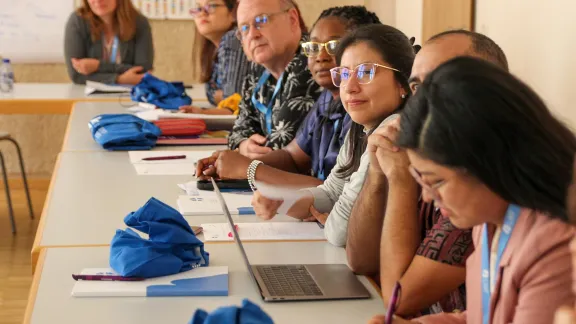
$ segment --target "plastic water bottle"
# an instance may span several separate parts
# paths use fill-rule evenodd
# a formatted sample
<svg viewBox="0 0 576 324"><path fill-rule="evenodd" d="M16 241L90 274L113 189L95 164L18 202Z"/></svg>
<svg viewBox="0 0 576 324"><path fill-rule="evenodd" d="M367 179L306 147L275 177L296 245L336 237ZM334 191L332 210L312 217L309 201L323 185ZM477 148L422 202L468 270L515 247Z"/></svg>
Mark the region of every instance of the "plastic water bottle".
<svg viewBox="0 0 576 324"><path fill-rule="evenodd" d="M14 88L14 75L11 64L10 65L10 60L6 58L2 60L2 65L0 65L0 92L2 92L8 94L12 93Z"/></svg>

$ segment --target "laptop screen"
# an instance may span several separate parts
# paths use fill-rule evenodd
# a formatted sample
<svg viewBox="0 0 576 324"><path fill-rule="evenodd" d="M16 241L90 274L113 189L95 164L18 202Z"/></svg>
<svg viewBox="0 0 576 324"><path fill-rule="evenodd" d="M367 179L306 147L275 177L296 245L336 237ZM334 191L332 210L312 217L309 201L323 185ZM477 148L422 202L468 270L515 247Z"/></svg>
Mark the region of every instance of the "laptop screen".
<svg viewBox="0 0 576 324"><path fill-rule="evenodd" d="M256 286L260 288L256 279L244 248L235 226L234 222L224 199L216 183L212 177L211 179L212 183L218 199L221 205L223 211L228 221L232 231L235 242L236 241L243 259L252 279ZM261 290L259 292L261 295Z"/></svg>

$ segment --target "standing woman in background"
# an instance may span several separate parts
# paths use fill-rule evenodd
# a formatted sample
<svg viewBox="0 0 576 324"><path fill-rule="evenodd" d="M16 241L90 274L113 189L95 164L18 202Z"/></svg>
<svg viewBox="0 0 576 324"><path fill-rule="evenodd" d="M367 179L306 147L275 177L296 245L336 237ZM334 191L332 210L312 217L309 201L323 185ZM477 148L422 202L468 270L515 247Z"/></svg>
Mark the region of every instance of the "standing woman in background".
<svg viewBox="0 0 576 324"><path fill-rule="evenodd" d="M181 111L191 113L220 114L237 114L239 102L241 98L239 94L243 81L249 69L249 62L243 51L242 44L236 36L236 21L235 14L236 0L197 0L197 7L191 10L196 26L196 33L193 51L195 70L200 72L200 81L206 84L206 96L211 104L222 109L204 109L193 106L181 106Z"/></svg>
<svg viewBox="0 0 576 324"><path fill-rule="evenodd" d="M135 85L140 82L145 72L149 71L153 68L154 52L151 30L148 20L137 11L130 0L84 0L82 7L71 15L66 25L65 34L65 56L68 73L72 81L77 84L85 84L87 80L110 84L114 83Z"/></svg>

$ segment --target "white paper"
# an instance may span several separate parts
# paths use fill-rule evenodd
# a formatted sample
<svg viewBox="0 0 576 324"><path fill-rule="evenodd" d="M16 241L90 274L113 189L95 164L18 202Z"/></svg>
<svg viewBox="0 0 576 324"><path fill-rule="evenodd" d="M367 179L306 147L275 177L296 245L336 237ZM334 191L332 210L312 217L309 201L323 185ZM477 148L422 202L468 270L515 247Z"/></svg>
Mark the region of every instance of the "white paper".
<svg viewBox="0 0 576 324"><path fill-rule="evenodd" d="M130 86L122 85L108 85L103 83L92 81L86 81L85 94L88 95L99 92L102 93L128 93L132 90Z"/></svg>
<svg viewBox="0 0 576 324"><path fill-rule="evenodd" d="M199 151L129 151L129 157L132 164L133 164L138 175L195 175L196 171L196 164L198 160L212 155L213 150L203 150ZM148 161L143 161L143 158L169 156L174 156L177 155L186 155L185 159L164 160Z"/></svg>
<svg viewBox="0 0 576 324"><path fill-rule="evenodd" d="M180 213L185 216L201 216L224 215L220 202L217 197L216 193L211 191L198 191L198 195L193 196L183 195L178 198L177 203ZM252 206L251 207L252 192L224 192L222 195L231 214L234 215L244 214L249 215L255 215Z"/></svg>
<svg viewBox="0 0 576 324"><path fill-rule="evenodd" d="M184 191L185 191L188 196L197 196L201 193L200 192L197 188L197 181L192 181L182 184L178 184L178 187Z"/></svg>
<svg viewBox="0 0 576 324"><path fill-rule="evenodd" d="M320 228L316 222L264 222L260 223L236 223L237 229L241 240L246 241L255 240L286 240L290 241L309 240L325 240L323 229ZM209 224L202 224L204 237L206 242L211 241L232 241L231 229L229 223L213 223Z"/></svg>
<svg viewBox="0 0 576 324"><path fill-rule="evenodd" d="M304 189L299 189L288 187L284 187L273 185L267 184L256 180L255 184L258 191L263 197L274 200L283 201L283 202L278 209L277 213L280 215L287 215L288 210L299 200L307 196L311 196L312 195L308 190Z"/></svg>

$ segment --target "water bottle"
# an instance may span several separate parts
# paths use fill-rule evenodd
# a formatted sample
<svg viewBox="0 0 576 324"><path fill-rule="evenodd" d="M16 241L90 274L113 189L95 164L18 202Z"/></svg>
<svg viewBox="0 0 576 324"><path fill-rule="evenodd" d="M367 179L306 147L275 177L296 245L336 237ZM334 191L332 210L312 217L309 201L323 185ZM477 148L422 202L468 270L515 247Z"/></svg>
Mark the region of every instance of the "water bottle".
<svg viewBox="0 0 576 324"><path fill-rule="evenodd" d="M10 65L10 60L6 58L2 60L2 65L0 65L0 92L6 93L9 94L13 92L14 84L14 76L11 64Z"/></svg>

